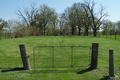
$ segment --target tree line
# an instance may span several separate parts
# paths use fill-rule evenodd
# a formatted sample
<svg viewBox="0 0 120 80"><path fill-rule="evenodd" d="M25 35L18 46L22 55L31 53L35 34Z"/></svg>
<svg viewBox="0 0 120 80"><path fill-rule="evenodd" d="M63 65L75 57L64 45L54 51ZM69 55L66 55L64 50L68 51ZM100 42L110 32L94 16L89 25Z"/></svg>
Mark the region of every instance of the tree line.
<svg viewBox="0 0 120 80"><path fill-rule="evenodd" d="M41 5L37 8L35 3L33 3L28 7L21 9L23 10L19 9L16 10L16 14L19 16L20 20L10 20L6 21L2 19L0 19L0 33L5 32L14 34L15 37L31 36L38 35L55 35L55 36L59 34L60 35L69 34L74 35L79 34L77 35L81 35L81 33L84 33L84 35L88 36L91 30L95 38L95 35L96 37L98 31L101 30L102 34L107 34L105 33L114 34L115 29L116 30L119 30L120 28L120 21L119 21L115 23L111 22L110 20L106 20L106 18L108 15L108 13L106 11L104 6L100 5L99 9L97 9L99 11L96 11L96 1L95 3L94 0L85 0L81 3L74 3L71 7L67 7L63 12L64 13L59 14L56 12L54 8L52 8L45 4Z"/></svg>

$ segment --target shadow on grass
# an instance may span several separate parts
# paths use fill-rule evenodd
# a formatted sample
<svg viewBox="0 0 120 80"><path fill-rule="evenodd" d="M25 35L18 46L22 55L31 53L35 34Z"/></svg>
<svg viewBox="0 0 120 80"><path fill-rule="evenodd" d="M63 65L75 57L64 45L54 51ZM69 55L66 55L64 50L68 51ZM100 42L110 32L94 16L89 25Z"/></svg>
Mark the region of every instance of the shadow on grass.
<svg viewBox="0 0 120 80"><path fill-rule="evenodd" d="M105 77L98 80L111 80L107 78L109 77L108 76Z"/></svg>
<svg viewBox="0 0 120 80"><path fill-rule="evenodd" d="M14 68L8 69L5 69L0 72L6 72L15 71L26 70L22 67L20 68L18 67Z"/></svg>
<svg viewBox="0 0 120 80"><path fill-rule="evenodd" d="M93 68L92 70L90 66L89 68L82 70L76 73L78 74L82 74L93 70Z"/></svg>

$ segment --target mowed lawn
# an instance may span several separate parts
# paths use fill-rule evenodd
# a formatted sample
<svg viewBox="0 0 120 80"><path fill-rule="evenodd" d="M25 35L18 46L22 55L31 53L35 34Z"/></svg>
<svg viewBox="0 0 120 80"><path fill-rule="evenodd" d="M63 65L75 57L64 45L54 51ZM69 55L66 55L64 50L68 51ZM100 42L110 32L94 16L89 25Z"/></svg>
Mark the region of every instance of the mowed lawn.
<svg viewBox="0 0 120 80"><path fill-rule="evenodd" d="M113 49L114 51L114 59L115 73L116 79L120 80L120 41L111 39L99 38L94 37L78 36L38 36L34 36L32 37L19 38L13 39L9 39L1 40L0 43L0 80L39 80L106 80L106 75L107 77L109 73L108 69L109 71L109 49ZM92 70L88 69L88 67L82 67L64 68L34 68L33 48L36 46L75 46L91 46L92 48L92 43L94 42L98 42L99 44L99 52L98 65L98 69ZM19 67L23 67L21 57L19 48L19 44L21 44L24 43L26 44L29 57L30 63L32 70L27 70L29 71L24 70L20 70L14 69L13 68ZM84 64L84 63L85 62L81 63ZM39 62L38 63L39 65Z"/></svg>

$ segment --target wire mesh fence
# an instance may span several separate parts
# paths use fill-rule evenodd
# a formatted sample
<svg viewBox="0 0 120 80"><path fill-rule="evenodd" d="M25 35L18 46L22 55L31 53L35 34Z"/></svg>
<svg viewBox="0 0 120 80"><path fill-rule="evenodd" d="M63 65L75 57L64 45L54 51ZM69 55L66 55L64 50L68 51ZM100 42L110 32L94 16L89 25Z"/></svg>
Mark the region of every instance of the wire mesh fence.
<svg viewBox="0 0 120 80"><path fill-rule="evenodd" d="M117 33L113 34L104 34L104 35L100 32L98 32L97 35L97 37L99 37L103 38L116 40L120 40L120 34L115 34Z"/></svg>
<svg viewBox="0 0 120 80"><path fill-rule="evenodd" d="M9 39L17 38L24 37L28 37L29 35L25 33L23 34L10 33L0 33L0 40Z"/></svg>
<svg viewBox="0 0 120 80"><path fill-rule="evenodd" d="M99 59L99 64L97 65L102 66L109 67L109 54L101 54L103 55L99 55L98 61ZM115 52L114 50L114 66L116 67L120 67L120 53L119 52Z"/></svg>
<svg viewBox="0 0 120 80"><path fill-rule="evenodd" d="M11 39L13 34L7 33L0 33L0 40L7 39Z"/></svg>
<svg viewBox="0 0 120 80"><path fill-rule="evenodd" d="M84 47L80 46L40 46L38 47L34 47L33 52L34 50L34 68L55 68L70 67L80 67L89 66L91 58L91 48L87 46L82 46Z"/></svg>

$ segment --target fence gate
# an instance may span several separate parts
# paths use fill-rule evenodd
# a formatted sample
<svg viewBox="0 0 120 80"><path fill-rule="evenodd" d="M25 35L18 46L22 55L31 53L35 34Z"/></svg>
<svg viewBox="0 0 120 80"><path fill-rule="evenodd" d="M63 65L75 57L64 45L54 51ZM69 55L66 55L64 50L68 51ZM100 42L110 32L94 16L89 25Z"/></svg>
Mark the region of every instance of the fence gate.
<svg viewBox="0 0 120 80"><path fill-rule="evenodd" d="M64 67L62 68L69 67L80 67L89 66L91 61L91 47L87 46L37 46L39 47L35 47L33 48L34 60L34 68L60 68Z"/></svg>

